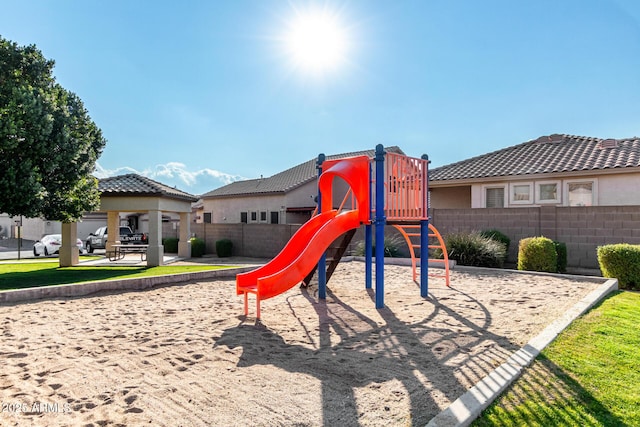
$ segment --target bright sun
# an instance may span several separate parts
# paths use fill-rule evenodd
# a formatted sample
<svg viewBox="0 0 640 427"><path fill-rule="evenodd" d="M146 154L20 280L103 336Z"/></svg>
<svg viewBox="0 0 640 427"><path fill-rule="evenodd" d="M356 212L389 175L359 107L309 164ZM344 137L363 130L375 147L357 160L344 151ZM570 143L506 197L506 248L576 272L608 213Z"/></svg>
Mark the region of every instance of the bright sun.
<svg viewBox="0 0 640 427"><path fill-rule="evenodd" d="M324 11L315 11L317 12L298 13L295 18L290 24L285 39L288 51L294 66L305 70L309 72L322 73L338 68L346 59L348 48L348 39L346 30L340 23L337 16Z"/></svg>

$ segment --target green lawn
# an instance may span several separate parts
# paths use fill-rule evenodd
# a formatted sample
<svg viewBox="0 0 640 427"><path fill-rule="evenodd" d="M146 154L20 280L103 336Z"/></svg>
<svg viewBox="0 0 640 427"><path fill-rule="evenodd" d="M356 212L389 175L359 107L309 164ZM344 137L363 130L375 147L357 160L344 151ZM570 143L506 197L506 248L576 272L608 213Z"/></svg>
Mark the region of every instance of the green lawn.
<svg viewBox="0 0 640 427"><path fill-rule="evenodd" d="M114 280L128 278L158 276L181 273L229 268L231 266L199 265L190 265L150 267L93 266L58 267L58 259L51 259L47 261L43 260L27 262L4 263L0 265L0 290L16 289L103 280Z"/></svg>
<svg viewBox="0 0 640 427"><path fill-rule="evenodd" d="M640 293L628 292L618 292L577 320L568 328L544 351L515 383L474 422L475 426L640 426Z"/></svg>

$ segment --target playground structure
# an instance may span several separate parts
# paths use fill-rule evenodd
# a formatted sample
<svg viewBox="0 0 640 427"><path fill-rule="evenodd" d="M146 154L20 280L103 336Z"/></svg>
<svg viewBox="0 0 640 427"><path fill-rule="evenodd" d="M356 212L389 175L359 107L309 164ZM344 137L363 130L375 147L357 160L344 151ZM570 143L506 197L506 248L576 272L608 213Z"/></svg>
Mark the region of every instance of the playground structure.
<svg viewBox="0 0 640 427"><path fill-rule="evenodd" d="M356 230L361 226L365 225L365 287L371 290L373 282L373 263L375 259L375 298L376 308L384 308L384 238L386 225L392 225L401 232L409 246L412 262L414 282L417 278L415 248L420 248L420 293L422 297L428 297L428 249L440 247L445 256L445 260L431 260L443 262L445 275L433 275L446 278L446 285L449 286L449 266L446 249L439 233L428 221L428 157L414 158L385 151L382 145L378 145L373 159L366 156L358 156L328 161L322 153L318 157L318 213L298 229L278 255L266 264L250 272L238 274L236 278L236 290L238 295L244 295L244 314L248 316L248 294L256 295L256 318L260 319L260 302L285 292L300 282L308 284L316 270L318 275L318 297L326 300L326 285ZM339 208L334 209L334 178L339 178L348 185L348 190ZM327 265L327 250L342 236L333 256ZM344 209L349 198L351 202L351 209ZM419 237L419 243L412 242L411 237ZM429 238L438 240L435 244L430 244ZM373 246L374 234L376 243L374 255Z"/></svg>

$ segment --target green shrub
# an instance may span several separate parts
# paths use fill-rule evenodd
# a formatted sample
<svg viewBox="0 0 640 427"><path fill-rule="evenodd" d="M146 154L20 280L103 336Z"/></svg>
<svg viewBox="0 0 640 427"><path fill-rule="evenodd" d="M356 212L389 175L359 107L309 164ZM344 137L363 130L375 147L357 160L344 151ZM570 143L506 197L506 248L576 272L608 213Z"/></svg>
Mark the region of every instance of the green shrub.
<svg viewBox="0 0 640 427"><path fill-rule="evenodd" d="M232 247L233 245L231 240L227 239L222 239L217 241L216 242L216 252L219 258L220 257L230 257L232 254Z"/></svg>
<svg viewBox="0 0 640 427"><path fill-rule="evenodd" d="M399 236L395 236L391 237L385 236L383 244L384 244L384 257L397 257L401 256L400 246L404 244L403 238ZM375 255L375 242L373 245L373 252Z"/></svg>
<svg viewBox="0 0 640 427"><path fill-rule="evenodd" d="M502 243L505 247L505 257L508 252L510 245L511 239L506 235L498 230L494 229L480 231L480 235Z"/></svg>
<svg viewBox="0 0 640 427"><path fill-rule="evenodd" d="M562 273L566 273L567 263L567 247L565 243L557 241L554 241L557 257L557 272Z"/></svg>
<svg viewBox="0 0 640 427"><path fill-rule="evenodd" d="M613 278L618 278L619 288L640 290L640 245L622 244L614 244L597 247L597 255L600 268L604 277Z"/></svg>
<svg viewBox="0 0 640 427"><path fill-rule="evenodd" d="M179 239L177 238L165 238L161 240L164 247L164 252L169 253L177 253L178 251L178 245Z"/></svg>
<svg viewBox="0 0 640 427"><path fill-rule="evenodd" d="M544 237L528 237L520 240L519 244L518 261L517 266L518 270L547 272L557 272L558 265L556 249L554 243L551 239Z"/></svg>
<svg viewBox="0 0 640 427"><path fill-rule="evenodd" d="M469 233L456 233L445 236L445 243L449 259L455 260L460 265L497 268L503 267L506 254L506 250L504 245L500 242L484 236L477 232ZM442 252L438 249L433 251L433 256L437 258L442 258Z"/></svg>
<svg viewBox="0 0 640 427"><path fill-rule="evenodd" d="M194 257L201 257L204 255L205 251L205 244L204 240L201 239L196 237L194 237L190 239L191 249L191 256Z"/></svg>

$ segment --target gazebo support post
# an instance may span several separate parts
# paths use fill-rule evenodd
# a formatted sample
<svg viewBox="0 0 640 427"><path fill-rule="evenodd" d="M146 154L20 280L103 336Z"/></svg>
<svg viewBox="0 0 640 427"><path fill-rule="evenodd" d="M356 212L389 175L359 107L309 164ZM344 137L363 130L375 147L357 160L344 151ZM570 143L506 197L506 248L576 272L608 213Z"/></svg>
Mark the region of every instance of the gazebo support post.
<svg viewBox="0 0 640 427"><path fill-rule="evenodd" d="M190 228L191 214L187 212L180 213L179 231L178 256L186 259L191 258L191 246L190 242L191 234Z"/></svg>
<svg viewBox="0 0 640 427"><path fill-rule="evenodd" d="M147 252L147 266L159 266L163 265L164 249L162 245L162 212L159 210L151 210L148 212L149 220L148 249Z"/></svg>
<svg viewBox="0 0 640 427"><path fill-rule="evenodd" d="M77 225L76 221L71 223L62 223L62 245L59 251L59 267L70 267L79 264L79 250L76 243L77 241Z"/></svg>

